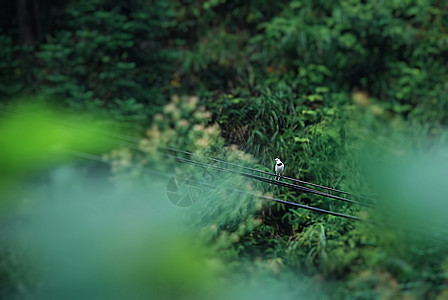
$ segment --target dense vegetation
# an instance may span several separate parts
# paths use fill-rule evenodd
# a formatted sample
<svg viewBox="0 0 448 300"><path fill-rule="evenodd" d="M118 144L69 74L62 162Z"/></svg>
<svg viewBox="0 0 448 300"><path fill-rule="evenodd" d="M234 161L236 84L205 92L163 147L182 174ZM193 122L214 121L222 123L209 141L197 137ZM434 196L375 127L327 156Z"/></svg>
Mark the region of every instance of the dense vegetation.
<svg viewBox="0 0 448 300"><path fill-rule="evenodd" d="M0 160L0 191L14 201L4 201L0 214L3 223L0 265L1 294L11 297L44 297L54 292L56 297L70 291L80 294L107 288L112 295L136 290L160 297L210 298L211 293L232 289L223 298L258 296L268 299L297 297L381 299L448 297L447 223L444 213L448 207L443 187L447 178L448 64L448 5L443 1L418 0L400 1L367 1L345 0L317 1L136 0L128 1L92 0L71 1L21 0L6 4L0 15L0 102L6 104L48 102L71 113L56 116L84 126L63 132L26 115L0 124L0 145L6 154ZM156 149L172 147L269 171L276 156L285 161L287 176L374 197L380 209L370 209L212 172L206 174L213 185L228 186L394 225L379 226L274 204L224 189L207 191L198 203L184 210L160 205L167 179L149 177L147 169L167 174L205 176L202 170L170 160ZM94 126L105 123L138 138L138 143L116 143L108 147L85 129L83 114L95 113ZM52 143L103 155L111 170L54 156L44 145ZM59 234L52 217L60 213L68 237ZM137 199L148 197L141 186L149 186L151 203L142 205ZM93 205L85 198L94 201L94 217L84 214L84 208ZM28 192L17 191L18 181L29 186ZM76 261L86 261L86 269L78 268ZM25 229L35 221L38 229ZM90 251L78 245L92 244ZM130 198L128 209L121 200ZM64 257L68 254L73 257L69 264ZM36 264L34 252L41 253ZM47 265L59 266L48 271ZM23 174L33 172L30 179Z"/></svg>

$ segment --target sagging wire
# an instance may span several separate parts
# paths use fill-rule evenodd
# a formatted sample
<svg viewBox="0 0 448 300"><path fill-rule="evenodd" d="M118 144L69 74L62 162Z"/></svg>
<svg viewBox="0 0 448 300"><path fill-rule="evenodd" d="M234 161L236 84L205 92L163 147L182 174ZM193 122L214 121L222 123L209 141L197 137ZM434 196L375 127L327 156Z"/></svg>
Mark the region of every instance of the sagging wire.
<svg viewBox="0 0 448 300"><path fill-rule="evenodd" d="M271 173L264 171L232 163L214 158L212 158L193 153L187 151L181 150L171 147L164 147L166 150L178 153L186 154L186 155L198 157L209 160L232 166L263 174L270 176L276 176L276 174ZM308 182L294 178L289 177L280 175L281 178L299 183L316 187L343 194L349 195L360 198L369 199L368 197L351 193L320 185Z"/></svg>
<svg viewBox="0 0 448 300"><path fill-rule="evenodd" d="M314 207L262 195L259 195L236 189L229 187L216 186L208 183L198 181L195 183L215 188L222 188L251 195L258 198L273 201L287 205L322 213L345 218L366 222L371 224L399 230L409 233L428 236L427 232L420 231L413 229L404 228L397 225L370 220L362 219L358 217L339 213ZM117 133L105 132L105 135L100 137L110 140L114 138L113 142L136 150L143 151L138 145L141 139L134 137ZM82 158L110 164L110 162L103 158L96 155L74 150L68 150L71 154ZM203 158L210 159L210 160L231 165L272 176L276 175L264 171L251 168L212 158L201 156ZM318 187L337 192L341 192L347 194L359 197L366 198L365 196L361 196L341 191L296 179L283 176L283 178ZM144 169L145 173L160 177L171 177L173 176L160 172L145 167ZM448 241L445 237L438 234L431 234L429 236L437 240L447 243ZM0 104L0 110L9 114L14 114L8 106ZM188 152L170 147L164 147L165 150L188 154ZM64 122L64 126L77 126L72 124L67 124L66 120L57 119L59 123ZM288 185L287 183L276 181L272 181L272 183L284 186ZM265 182L270 182L270 180L266 178L260 177ZM191 153L191 155L200 156L200 155ZM118 138L122 141L117 141ZM256 176L251 174L247 175ZM329 196L338 197L333 195ZM305 187L299 187L305 189ZM325 194L327 193L319 192Z"/></svg>
<svg viewBox="0 0 448 300"><path fill-rule="evenodd" d="M215 189L223 189L239 193L261 199L271 201L293 207L343 218L362 222L387 228L396 230L404 233L408 233L423 237L427 236L444 243L448 243L448 241L445 236L435 233L428 235L428 232L421 230L406 228L400 225L377 221L364 219L356 216L345 214L298 203L258 194L252 193L239 189L222 185L216 185L209 183L196 180L189 178L187 182L196 186L198 185ZM112 163L108 160L96 155L76 150L68 150L67 152L72 155L82 158L92 160L103 163L110 164ZM170 178L175 175L164 173L144 166L143 171L147 174L159 177Z"/></svg>
<svg viewBox="0 0 448 300"><path fill-rule="evenodd" d="M219 167L221 171L232 172L257 180L289 188L290 189L319 195L333 199L369 207L373 207L373 205L368 203L352 200L309 188L275 180L271 180L260 176L232 170L215 166L211 166L215 169ZM138 138L117 133L104 132L104 135L98 134L101 138L110 140L113 138L114 143L139 151L143 151L136 143L141 142ZM228 162L214 158L203 156L171 147L158 147L161 149L172 152L180 153L203 158L209 160L252 171L275 177L275 174L252 168ZM323 186L292 178L284 176L281 176L281 178L325 189L358 197L365 198L365 197ZM69 124L64 120L52 117L53 121L68 126L75 127L77 125ZM8 113L13 113L10 107L0 104L0 110L4 110ZM200 163L184 159L184 162L194 163L197 165ZM158 150L164 155L170 155ZM172 156L178 160L182 158ZM204 163L200 165L204 168ZM211 167L210 163L206 165Z"/></svg>
<svg viewBox="0 0 448 300"><path fill-rule="evenodd" d="M370 207L374 207L372 204L356 201L323 192L285 182L280 181L267 178L252 174L242 172L208 164L205 164L191 160L186 159L171 155L166 154L163 156L169 157L178 161L195 165L204 168L210 168L221 171L243 176L249 178L260 181L272 184L285 187L289 189L314 194L333 199L363 206Z"/></svg>
<svg viewBox="0 0 448 300"><path fill-rule="evenodd" d="M239 193L261 199L272 201L286 205L308 210L316 212L359 221L365 221L358 217L323 209L315 207L297 203L276 198L257 194L248 192L243 190L221 185L220 186L196 180L190 178L186 182L194 184L199 185L215 189L223 189ZM79 157L85 159L96 161L102 163L111 164L108 160L96 155L76 150L71 149L66 151L68 154ZM153 176L170 178L175 175L167 174L144 166L143 173L153 175Z"/></svg>

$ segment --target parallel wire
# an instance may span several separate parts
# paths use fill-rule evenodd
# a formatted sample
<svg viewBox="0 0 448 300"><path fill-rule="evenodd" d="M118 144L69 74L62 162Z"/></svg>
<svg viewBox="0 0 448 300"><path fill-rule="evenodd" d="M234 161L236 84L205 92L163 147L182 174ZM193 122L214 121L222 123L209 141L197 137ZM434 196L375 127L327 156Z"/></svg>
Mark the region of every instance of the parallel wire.
<svg viewBox="0 0 448 300"><path fill-rule="evenodd" d="M209 164L205 164L191 160L186 159L171 155L165 154L166 157L172 158L181 162L189 163L203 168L210 168L239 175L250 178L256 180L281 186L286 187L290 189L314 194L329 198L346 202L360 205L368 207L375 207L372 205L367 203L356 201L319 191L308 188L276 180L274 180L256 175L233 170L211 165Z"/></svg>
<svg viewBox="0 0 448 300"><path fill-rule="evenodd" d="M196 185L200 185L216 189L223 189L236 192L261 199L271 201L298 208L335 216L376 225L400 231L405 233L409 233L423 237L428 236L441 242L448 243L447 237L437 233L428 234L428 232L421 230L405 228L396 224L364 219L354 216L323 209L298 203L258 194L248 192L243 190L221 185L216 185L196 180L188 179L187 181ZM68 153L82 158L97 161L102 163L111 164L108 160L96 155L75 150L67 150ZM143 171L148 174L159 177L170 178L175 175L167 174L144 166Z"/></svg>
<svg viewBox="0 0 448 300"><path fill-rule="evenodd" d="M240 168L255 172L261 173L270 176L278 176L275 174L241 165L236 164L221 160L214 158L204 156L186 151L177 149L172 147L162 147L165 149L175 152L185 154L190 156L194 156L221 163L224 164ZM280 175L280 177L288 180L320 188L328 190L353 196L357 197L362 198L368 199L368 197L355 194L343 191L328 187L308 182L294 178L289 177Z"/></svg>
<svg viewBox="0 0 448 300"><path fill-rule="evenodd" d="M373 205L366 203L348 199L323 192L314 190L310 188L304 187L283 182L275 181L259 176L241 172L241 175L257 180L271 183L277 185L285 186L291 189L299 190L303 192L307 192L343 201L361 205L371 207L373 207ZM271 176L275 176L275 174L252 168L228 162L214 158L208 157L171 147L158 147L166 150L198 157L228 165ZM141 142L138 138L117 133L103 132L103 135L115 138L113 141L118 144L128 147L135 150L142 151L142 149L137 145L133 143ZM328 187L284 176L281 176L281 178L321 188L362 198L366 198L366 197L353 194ZM59 123L63 122L66 126L76 127L76 125L70 124L63 120L51 117L54 121ZM0 108L9 113L12 113L10 107L0 104ZM222 171L233 172L237 172L230 169L221 168ZM116 139L121 139L121 141L117 141ZM129 142L124 142L123 140L127 140ZM181 158L175 157L179 160ZM214 168L218 168L215 165Z"/></svg>
<svg viewBox="0 0 448 300"><path fill-rule="evenodd" d="M207 183L195 181L191 181L194 183L198 183L207 186L215 188L221 188L237 192L255 197L276 202L309 210L322 213L340 217L351 219L359 221L367 221L357 217L353 216L332 211L318 208L289 201L283 200L276 198L263 195L259 195L252 193L239 189L232 188L224 186L218 186Z"/></svg>
<svg viewBox="0 0 448 300"><path fill-rule="evenodd" d="M217 189L221 188L224 189L255 197L261 199L272 201L283 204L303 209L335 216L353 220L360 221L374 225L378 225L383 227L395 229L405 233L409 233L423 237L427 236L445 244L448 243L447 237L436 233L428 234L428 232L420 230L405 228L399 225L376 221L363 219L355 216L349 215L305 205L276 198L250 193L246 191L225 186L218 186L203 182L189 179L190 183L198 184ZM108 160L96 155L76 150L67 150L67 153L82 158L92 160L103 163L110 164ZM145 173L159 177L168 177L170 178L175 175L171 175L145 167L142 169Z"/></svg>
<svg viewBox="0 0 448 300"><path fill-rule="evenodd" d="M359 221L365 221L358 217L323 209L311 206L301 204L276 198L263 195L260 195L242 190L226 186L219 186L204 182L191 179L186 180L193 184L205 186L216 189L224 189L236 192L254 197L279 203L291 206L316 212L335 216ZM103 163L110 164L109 161L99 156L92 154L76 150L71 149L66 151L69 154L82 158L92 160ZM167 177L171 178L173 175L166 174L146 167L144 167L143 171L148 174L160 177Z"/></svg>
<svg viewBox="0 0 448 300"><path fill-rule="evenodd" d="M335 212L323 210L323 209L313 207L304 205L297 203L283 200L271 197L264 196L258 195L234 188L218 186L203 182L197 181L193 181L190 179L189 181L198 183L202 185L209 186L216 188L223 188L228 189L239 192L252 195L253 196L278 202L299 207L306 207L312 210L328 213L328 214L349 216L347 218L355 219L359 219L359 218ZM93 160L103 163L109 164L108 160L96 155L76 150L70 149L65 151L68 153L82 158ZM147 173L157 176L170 177L174 175L168 175L164 173L145 167L144 169L145 173ZM272 183L276 184L274 181Z"/></svg>
<svg viewBox="0 0 448 300"><path fill-rule="evenodd" d="M190 156L194 156L209 160L236 167L263 174L270 176L276 176L275 174L241 165L236 164L222 160L214 158L208 157L171 147L159 147L159 149L185 154ZM122 134L118 133L112 133L108 131L103 131L104 136L100 135L103 139L105 135L114 138L114 142L117 144L128 147L135 150L142 151L142 150L138 145L140 139L135 137ZM345 194L360 198L369 199L368 197L362 196L328 187L285 176L279 176L282 178L295 182L316 187L339 193ZM58 118L53 117L49 117L55 122L59 123L63 122L63 124L67 126L76 127L76 125L70 124L65 121ZM0 104L0 110L3 110L11 114L12 109L6 105ZM345 201L343 197L335 196L334 200L340 198L339 200ZM364 203L360 205L372 206L372 205ZM121 139L122 141L118 141L115 139ZM315 190L310 189L310 192ZM355 202L357 201L349 200L351 201ZM124 140L128 142L123 141Z"/></svg>
<svg viewBox="0 0 448 300"><path fill-rule="evenodd" d="M216 188L221 188L251 195L251 196L276 202L304 209L322 213L354 220L361 221L390 228L394 228L402 231L419 235L428 236L448 244L446 237L439 234L430 234L428 235L426 231L410 230L387 223L363 219L353 216L305 205L262 195L259 195L236 189L229 187L217 186L202 182L197 181L196 183ZM86 159L93 160L98 162L110 164L106 159L96 155L75 150L67 150L70 154ZM105 132L105 135L127 141L132 143L136 143L140 142L140 139L131 136L115 133ZM169 177L173 176L144 167L145 172L156 176ZM270 182L284 186L291 185L283 182L275 181L262 177L250 174L246 177L260 177L261 181ZM367 197L352 194L345 192L303 181L302 183L311 185L364 198ZM139 147L134 144L130 144L126 142L119 142L114 140L115 143L124 145L131 148L142 151ZM247 167L233 164L228 162L222 161L212 158L203 157L214 161L245 168L252 169ZM10 107L0 104L0 109L8 113L12 113ZM254 169L252 170L269 175L276 176L272 174L261 170ZM184 150L174 149L176 148L166 147L167 150L176 150L180 153ZM313 190L311 191L322 193L334 197L336 196ZM308 189L303 187L296 186L303 189ZM215 166L207 165L214 168L217 168ZM352 203L357 201L348 200ZM180 158L174 156L178 161ZM291 178L292 180L296 180L300 183L297 179ZM195 164L198 162L191 161ZM282 177L286 179L288 177ZM369 203L367 206L371 206ZM200 155L194 154L196 156Z"/></svg>

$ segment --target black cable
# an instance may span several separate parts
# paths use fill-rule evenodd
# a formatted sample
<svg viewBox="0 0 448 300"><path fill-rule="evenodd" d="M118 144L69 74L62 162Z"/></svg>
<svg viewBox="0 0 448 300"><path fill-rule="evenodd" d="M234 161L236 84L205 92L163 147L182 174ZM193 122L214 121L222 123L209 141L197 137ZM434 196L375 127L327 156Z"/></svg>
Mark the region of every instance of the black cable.
<svg viewBox="0 0 448 300"><path fill-rule="evenodd" d="M266 196L258 195L227 187L220 187L227 189L252 195L252 196L277 202L301 208L345 218L367 222L381 226L394 228L402 231L420 235L428 236L426 231L410 230L396 225L361 219L357 217L352 216L300 204ZM267 182L282 186L289 185L303 190L312 193L341 200L367 206L371 205L350 200L328 194L303 187L297 186L290 184L272 180L254 175L241 173L241 175ZM262 173L271 176L275 176L275 174L220 160L203 156L186 151L181 150L170 147L159 147L167 150L199 157L252 171ZM282 178L300 183L317 187L362 198L368 199L367 197L358 195L315 184L284 176L280 176ZM104 163L109 163L108 161L98 156L74 150L67 150L73 155L87 159L89 159ZM134 143L139 143L141 139L134 137L116 133L112 133L108 131L103 131L104 135ZM146 173L150 173L157 176L170 177L172 176L147 168L143 168ZM142 151L137 145L124 142L113 141L116 143L137 150ZM0 103L0 110L10 114L14 114L9 106ZM52 117L52 119L66 126L75 126L77 125L69 124L64 120ZM431 237L440 241L448 242L446 239L438 234L432 234ZM198 183L219 188L213 185L201 182ZM218 167L210 166L216 169ZM179 160L176 156L175 158Z"/></svg>
<svg viewBox="0 0 448 300"><path fill-rule="evenodd" d="M448 243L446 237L436 233L430 234L426 231L411 229L395 224L363 219L355 216L349 215L305 205L280 199L252 193L243 190L225 186L219 186L199 181L188 179L188 182L205 186L217 189L221 188L224 189L237 192L258 198L276 202L295 207L326 214L353 220L369 223L373 225L377 225L391 229L424 237L430 237L444 243ZM85 159L89 159L108 164L111 162L99 156L75 150L67 150L68 153ZM173 175L164 173L145 167L142 169L147 173L159 177L169 177L170 179Z"/></svg>
<svg viewBox="0 0 448 300"><path fill-rule="evenodd" d="M364 221L358 217L353 216L314 207L297 203L266 196L262 195L259 195L242 190L224 186L218 186L208 183L190 179L186 182L193 183L218 189L220 188L229 190L255 197L280 203L287 205L296 207L317 212L345 218L355 220ZM77 156L81 158L92 160L103 163L110 164L109 161L99 156L84 152L70 149L66 151L68 153L72 155ZM162 177L171 177L175 175L166 174L146 167L142 168L145 172L155 176Z"/></svg>
<svg viewBox="0 0 448 300"><path fill-rule="evenodd" d="M407 233L421 236L429 236L427 231L405 228L396 224L392 224L388 223L363 219L355 216L345 214L301 204L263 195L259 195L242 190L226 186L219 186L208 183L190 179L188 179L188 183L193 183L197 185L207 186L211 188L218 189L220 188L236 192L258 198L276 202L295 207L326 214L353 220L365 222L375 225L377 225ZM75 150L68 150L67 152L73 155L83 158L93 160L104 163L109 164L111 163L103 158L95 155ZM147 173L159 177L171 178L173 175L164 173L145 167L142 169ZM433 233L429 235L430 238L436 239L447 244L448 241L445 236Z"/></svg>
<svg viewBox="0 0 448 300"><path fill-rule="evenodd" d="M425 231L421 231L414 229L404 228L401 226L382 222L363 219L355 216L349 215L305 205L262 195L259 195L242 190L224 186L218 186L203 182L189 179L188 181L194 183L210 187L217 189L221 188L249 195L258 198L268 200L287 205L312 211L349 219L365 222L369 223L373 225L377 225L401 231L405 233L409 233L422 236L428 236L441 242L447 243L448 241L445 236L441 236L440 234L429 234ZM111 164L108 160L96 155L80 151L70 149L65 151L68 152L66 153L86 159L97 161L102 163ZM147 173L159 177L171 178L173 175L168 174L145 167L142 169Z"/></svg>
<svg viewBox="0 0 448 300"><path fill-rule="evenodd" d="M245 169L251 171L260 173L271 176L276 176L276 174L271 173L264 171L236 164L228 162L214 158L207 157L197 154L182 150L177 149L172 147L158 147L167 150L174 152L185 154L202 158L217 162L236 167ZM328 187L312 183L289 177L280 175L280 177L288 180L308 185L313 186L332 191L349 195L361 198L369 199L368 197L355 194L343 191Z"/></svg>
<svg viewBox="0 0 448 300"><path fill-rule="evenodd" d="M275 176L277 175L268 172L236 164L213 158L203 156L186 151L178 149L171 147L159 147L159 148L174 152L186 154L192 156L200 157L209 160L237 167L271 176ZM115 143L124 146L128 147L135 150L142 151L142 149L133 143L137 143L141 141L138 138L117 133L104 132L104 134L118 139L126 140L129 142L125 142L114 140ZM281 178L300 183L317 187L332 191L366 199L368 199L367 197L354 194L312 183L284 176L281 176ZM369 204L352 200L349 200L345 198L336 196L304 187L302 189L308 189L308 192L313 193L319 192L325 194L324 196L328 198L327 194L333 196L332 198L348 202L357 203L361 205L370 206L374 206ZM63 124L67 126L76 127L76 125L71 124L67 124L67 122L58 118L50 117L59 123L63 122ZM0 104L0 108L9 113L11 113L11 108L5 105ZM297 187L297 185L291 185Z"/></svg>
<svg viewBox="0 0 448 300"><path fill-rule="evenodd" d="M210 184L202 182L194 181L190 181L194 183L199 183L199 184L216 188L223 188L255 197L280 203L301 208L313 211L327 214L340 217L356 220L361 221L365 221L358 217L353 216L327 210L322 209L310 206L284 200L279 199L277 198L254 194L255 193L250 193L243 190L227 187L217 186Z"/></svg>
<svg viewBox="0 0 448 300"><path fill-rule="evenodd" d="M189 163L205 168L210 168L239 175L260 181L277 185L289 188L289 189L301 191L319 195L325 197L346 202L360 205L368 207L375 207L370 204L349 199L326 193L308 188L280 181L274 180L267 178L251 174L237 171L224 168L207 164L205 164L171 155L165 153L165 156L172 158L181 162Z"/></svg>

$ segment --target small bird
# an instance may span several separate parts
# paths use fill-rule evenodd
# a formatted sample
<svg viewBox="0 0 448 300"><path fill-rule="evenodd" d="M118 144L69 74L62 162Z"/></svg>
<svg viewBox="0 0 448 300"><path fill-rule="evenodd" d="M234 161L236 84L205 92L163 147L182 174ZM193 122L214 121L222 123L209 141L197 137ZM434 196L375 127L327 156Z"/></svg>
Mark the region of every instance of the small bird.
<svg viewBox="0 0 448 300"><path fill-rule="evenodd" d="M282 161L278 158L275 158L276 163L274 168L276 175L275 179L278 180L280 179L281 175L281 174L284 170L284 165Z"/></svg>

